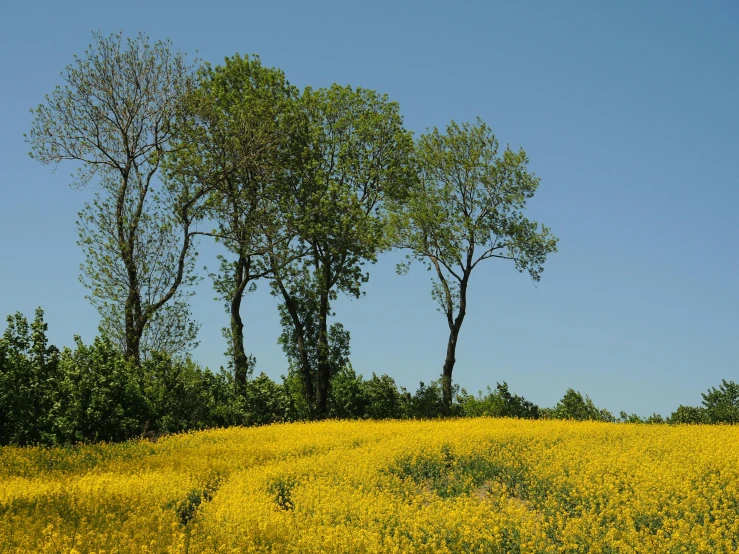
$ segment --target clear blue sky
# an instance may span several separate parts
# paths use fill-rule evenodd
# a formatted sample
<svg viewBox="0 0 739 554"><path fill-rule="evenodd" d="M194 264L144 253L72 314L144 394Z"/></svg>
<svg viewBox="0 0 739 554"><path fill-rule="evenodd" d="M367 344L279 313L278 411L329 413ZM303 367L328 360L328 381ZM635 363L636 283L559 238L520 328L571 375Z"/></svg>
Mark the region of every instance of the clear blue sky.
<svg viewBox="0 0 739 554"><path fill-rule="evenodd" d="M612 411L668 414L680 404L699 405L702 392L726 378L739 381L739 170L739 4L734 0L700 2L280 2L25 2L5 0L0 9L0 316L20 311L31 318L36 305L45 310L53 344L71 345L75 333L89 343L96 333L97 317L78 278L82 254L76 244L75 215L92 192L69 189L71 167L62 165L56 173L30 159L22 136L30 127L32 109L60 82L59 72L90 43L92 30L148 33L152 39L171 39L175 48L216 64L234 53L259 54L266 65L281 67L296 86L327 86L335 82L377 89L399 102L408 128L419 134L426 128L483 117L503 144L525 148L541 184L528 215L548 225L560 239L559 253L551 256L538 286L499 259L477 268L472 277L469 315L462 327L454 379L471 392L505 380L515 392L543 406L553 406L571 386ZM399 255L388 254L372 267L365 298L336 302L337 318L352 332L352 363L360 374L387 373L409 389L440 376L448 329L430 296L429 275L419 267L403 278L394 274ZM244 304L248 349L258 357L258 368L277 380L288 364L276 340L280 331L275 302L263 284ZM223 364L225 345L219 329L228 322L206 276L192 305L202 328L194 358L214 369ZM203 242L199 266L215 266L216 248Z"/></svg>

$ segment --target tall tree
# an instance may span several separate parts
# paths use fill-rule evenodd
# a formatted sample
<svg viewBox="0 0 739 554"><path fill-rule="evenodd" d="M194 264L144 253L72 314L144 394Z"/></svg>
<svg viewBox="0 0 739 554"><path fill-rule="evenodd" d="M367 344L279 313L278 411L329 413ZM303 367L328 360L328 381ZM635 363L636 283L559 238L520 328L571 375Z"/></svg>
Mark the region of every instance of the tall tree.
<svg viewBox="0 0 739 554"><path fill-rule="evenodd" d="M197 88L188 96L187 109L178 120L178 138L184 143L167 169L171 176L209 189L206 215L219 226L210 233L230 251L231 257L221 257L220 270L212 275L215 289L223 300L231 323L224 331L229 343L229 354L237 385L244 386L254 359L246 354L241 308L244 294L255 288L257 280L270 274L269 252L280 244L290 244L290 237L280 205L280 185L287 179L305 141L301 134L305 130L304 119L298 108L299 91L287 81L282 70L262 66L259 56L236 56L226 59L222 66L212 67L207 64L199 71Z"/></svg>
<svg viewBox="0 0 739 554"><path fill-rule="evenodd" d="M527 171L528 158L522 148L516 153L508 147L500 154L498 141L488 126L478 118L475 125L450 123L443 134L435 128L429 133L421 136L417 144L416 155L419 179L416 186L403 203L394 205L392 221L392 241L397 247L409 250L407 262L398 266L399 273L407 273L413 260L418 260L433 272L432 296L438 303L447 320L449 335L442 373L444 403L450 408L452 400L452 376L459 333L467 311L467 291L472 270L482 261L495 258L513 261L518 272L528 272L534 281L539 281L547 255L556 251L557 239L551 235L548 228L524 217L523 210L539 185L539 178Z"/></svg>
<svg viewBox="0 0 739 554"><path fill-rule="evenodd" d="M283 329L278 341L288 357L290 373L298 374L302 380L304 397L310 417L316 416L316 389L319 382L318 373L319 350L320 312L319 306L321 288L309 264L304 262L297 264L284 264L274 272L272 284L274 295L283 297L279 307L280 318ZM350 334L341 323L335 322L328 329L326 343L326 364L328 368L328 380L348 364L350 350ZM336 315L330 312L329 316Z"/></svg>
<svg viewBox="0 0 739 554"><path fill-rule="evenodd" d="M189 320L183 288L194 280L191 274L195 255L192 246L193 228L199 214L195 208L203 191L162 186L157 178L163 161L173 150L173 122L192 83L192 70L181 53L173 53L169 42L150 43L144 34L124 41L121 32L107 37L94 32L94 44L62 72L63 86L56 88L36 110L30 134L31 156L43 163L57 164L63 160L80 162L74 185L82 188L95 178L100 189L92 203L85 206L78 223L81 244L87 256L82 277L109 333L118 337L128 358L138 362L142 355L142 339L146 348L175 349L191 342L197 329ZM149 329L151 341L144 338Z"/></svg>
<svg viewBox="0 0 739 554"><path fill-rule="evenodd" d="M404 129L398 104L372 90L335 85L328 89L305 89L302 98L302 106L310 127L308 150L299 169L287 184L292 190L284 197L289 224L295 231L309 254L276 271L273 292L283 299L283 322L294 327L288 334L295 337L307 395L311 390L311 361L305 341L312 332L306 318L315 322L316 331L315 376L315 405L318 416L325 414L332 360L328 320L331 314L330 304L339 291L354 297L361 296L361 285L369 279L363 265L376 261L377 254L383 249L386 217L385 200L402 194L414 177L411 161L413 147L412 134Z"/></svg>

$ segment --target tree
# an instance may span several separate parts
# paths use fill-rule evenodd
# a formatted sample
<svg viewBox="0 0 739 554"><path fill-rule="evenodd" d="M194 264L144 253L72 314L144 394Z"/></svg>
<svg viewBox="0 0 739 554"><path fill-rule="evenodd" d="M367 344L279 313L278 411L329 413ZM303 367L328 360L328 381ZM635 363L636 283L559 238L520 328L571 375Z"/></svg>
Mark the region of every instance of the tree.
<svg viewBox="0 0 739 554"><path fill-rule="evenodd" d="M553 409L544 409L544 416L556 419L570 419L582 421L587 420L614 422L615 418L608 410L597 408L588 396L583 397L580 393L570 388Z"/></svg>
<svg viewBox="0 0 739 554"><path fill-rule="evenodd" d="M535 404L516 394L511 394L505 381L501 384L497 382L494 392L489 385L485 397L480 390L477 397L468 394L463 390L458 398L465 416L470 417L488 416L493 417L506 417L528 419L539 419L539 407Z"/></svg>
<svg viewBox="0 0 739 554"><path fill-rule="evenodd" d="M539 281L547 254L556 252L557 239L551 235L549 229L525 218L522 211L538 187L539 179L527 171L528 158L522 149L516 152L507 147L499 156L499 143L487 125L478 118L475 125L450 123L444 135L436 129L422 136L417 144L416 155L419 180L404 202L396 204L393 211L392 241L395 246L409 251L407 262L398 266L398 273L406 273L415 259L434 272L432 295L446 316L449 332L446 355L442 373L444 401L449 410L452 402L452 376L459 333L467 311L467 290L472 271L482 261L495 258L513 261L518 272L528 271L533 281Z"/></svg>
<svg viewBox="0 0 739 554"><path fill-rule="evenodd" d="M674 424L706 424L711 423L710 419L704 407L694 407L681 405L668 417L668 422Z"/></svg>
<svg viewBox="0 0 739 554"><path fill-rule="evenodd" d="M723 379L718 388L713 387L706 392L701 394L703 399L702 403L706 414L711 423L739 423L739 384Z"/></svg>
<svg viewBox="0 0 739 554"><path fill-rule="evenodd" d="M339 291L354 297L361 297L361 285L369 279L363 265L376 261L376 256L385 246L384 234L387 213L384 200L402 195L413 178L411 160L413 145L411 134L403 128L398 104L371 90L335 85L328 89L305 89L301 101L309 126L309 142L296 178L289 181L284 210L290 227L296 230L299 245L305 247L307 255L274 269L273 293L282 298L283 322L292 326L288 334L294 337L307 397L313 392L312 371L306 339L311 330L307 329L306 317L314 321L317 338L315 403L319 415L325 415L332 364L328 319L331 314L330 304Z"/></svg>
<svg viewBox="0 0 739 554"><path fill-rule="evenodd" d="M243 390L255 360L246 353L241 312L243 295L255 288L257 279L268 276L272 270L266 255L273 249L273 242L290 243L280 210L279 189L281 182L286 179L304 141L297 103L299 93L278 69L264 67L257 56L243 58L237 55L226 59L224 65L213 68L207 64L199 72L198 87L187 99L187 109L178 120L178 138L182 143L167 171L171 176L210 190L205 208L208 217L218 223L218 228L209 234L224 244L233 255L230 260L222 256L220 270L213 274L214 286L230 316L230 326L224 332L228 339L230 356L237 385Z"/></svg>
<svg viewBox="0 0 739 554"><path fill-rule="evenodd" d="M41 162L58 164L65 159L80 162L74 185L83 187L96 178L99 189L93 202L84 206L78 222L80 244L87 253L81 279L91 292L90 298L102 316L102 328L122 345L127 358L137 362L151 349L177 350L191 343L198 328L189 319L183 290L195 280L191 273L195 254L192 248L193 228L199 216L196 207L204 191L179 187L172 183L158 186L157 176L164 160L176 146L173 140L173 123L192 84L192 67L186 64L183 54L173 53L169 41L152 44L144 34L124 41L120 33L105 37L95 32L93 45L61 74L65 85L56 88L36 110L30 134L31 156Z"/></svg>
<svg viewBox="0 0 739 554"><path fill-rule="evenodd" d="M373 372L372 378L367 380L362 383L365 395L367 399L367 407L366 416L371 419L399 419L407 416L408 412L408 405L407 394L404 394L405 390L398 390L398 387L393 378L385 374L379 377Z"/></svg>

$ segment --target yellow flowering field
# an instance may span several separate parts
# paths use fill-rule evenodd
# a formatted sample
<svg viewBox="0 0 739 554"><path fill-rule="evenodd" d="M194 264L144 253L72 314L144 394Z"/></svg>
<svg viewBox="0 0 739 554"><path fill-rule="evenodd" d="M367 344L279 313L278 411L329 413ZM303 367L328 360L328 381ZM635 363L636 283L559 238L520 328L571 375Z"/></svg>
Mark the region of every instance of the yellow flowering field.
<svg viewBox="0 0 739 554"><path fill-rule="evenodd" d="M298 553L406 552L563 553L588 552L718 553L739 551L739 427L638 425L587 422L533 421L482 418L438 421L326 422L217 430L167 437L158 441L86 446L72 449L0 448L0 552L109 553L293 552Z"/></svg>

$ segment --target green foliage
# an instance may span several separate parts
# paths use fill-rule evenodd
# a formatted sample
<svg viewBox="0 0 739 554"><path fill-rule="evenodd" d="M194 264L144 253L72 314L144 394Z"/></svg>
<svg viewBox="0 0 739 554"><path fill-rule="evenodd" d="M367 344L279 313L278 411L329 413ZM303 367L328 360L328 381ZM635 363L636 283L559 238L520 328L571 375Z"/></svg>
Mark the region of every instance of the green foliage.
<svg viewBox="0 0 739 554"><path fill-rule="evenodd" d="M317 274L319 290L337 289L355 297L361 295L361 285L368 278L362 267L367 262L373 262L384 246L384 227L388 213L385 200L397 198L405 194L405 189L414 177L411 163L413 148L412 134L404 128L398 104L372 90L334 85L330 88L314 90L308 87L303 93L302 102L311 130L309 149L312 155L304 178L291 184L294 203L289 213L301 240L318 250L309 262L327 266L328 275Z"/></svg>
<svg viewBox="0 0 739 554"><path fill-rule="evenodd" d="M143 364L142 371L144 378L144 391L149 404L153 418L150 424L161 433L165 433L206 428L212 424L208 407L212 405L212 390L208 386L210 379L206 379L206 373L211 373L202 369L189 359L177 360L164 353L156 353Z"/></svg>
<svg viewBox="0 0 739 554"><path fill-rule="evenodd" d="M291 420L292 413L289 407L288 397L284 386L276 383L263 373L247 382L244 398L245 414L244 425L261 425Z"/></svg>
<svg viewBox="0 0 739 554"><path fill-rule="evenodd" d="M711 422L703 407L693 407L680 405L675 412L670 415L667 422L674 424L707 424Z"/></svg>
<svg viewBox="0 0 739 554"><path fill-rule="evenodd" d="M400 419L408 417L410 408L410 395L403 389L398 388L393 378L387 375L378 376L373 372L372 378L363 382L363 389L366 400L366 417L372 419Z"/></svg>
<svg viewBox="0 0 739 554"><path fill-rule="evenodd" d="M507 147L500 155L497 138L483 121L478 119L475 125L450 123L444 135L435 128L420 138L417 147L417 159L420 176L418 185L398 208L393 218L393 242L399 247L409 250L408 264L416 259L438 274L433 294L443 312L448 313L458 310L459 288L463 275L458 274L458 268L467 274L478 262L491 258L511 259L519 272L527 271L535 281L539 281L547 254L556 252L557 239L551 235L549 229L525 218L522 211L539 186L539 179L527 171L528 157L522 149L516 152ZM399 269L406 272L409 265L403 265Z"/></svg>
<svg viewBox="0 0 739 554"><path fill-rule="evenodd" d="M478 454L459 456L446 444L439 452L427 452L420 455L399 457L384 473L405 480L409 480L418 485L426 485L442 498L448 498L466 495L486 484L489 486L490 481L499 481L507 486L510 494L523 493L526 480L525 470L512 461L505 465L490 455Z"/></svg>
<svg viewBox="0 0 739 554"><path fill-rule="evenodd" d="M517 395L513 395L509 392L507 383L503 381L503 384L497 383L494 391L488 386L488 393L484 396L479 392L477 398L462 391L458 400L465 416L470 417L488 416L493 417L507 417L529 419L539 419L539 407L526 399Z"/></svg>
<svg viewBox="0 0 739 554"><path fill-rule="evenodd" d="M301 359L304 355L313 382L317 382L318 374L320 321L319 298L317 294L315 281L309 273L304 271L302 277L296 278L291 283L292 291L290 295L294 312L301 324L302 353L298 337L298 332L293 320L293 315L284 301L280 304L279 311L282 331L278 341L287 356L291 371L299 372L303 370ZM349 362L351 334L338 321L328 328L324 357L331 376L337 374Z"/></svg>
<svg viewBox="0 0 739 554"><path fill-rule="evenodd" d="M49 346L46 336L47 326L43 319L43 310L37 308L34 321L30 325L25 317L19 313L7 317L8 326L0 340L0 407L3 411L0 415L0 444L27 444L36 443L53 444L57 442L57 431L56 418L59 414L58 395L57 391L60 374L59 364L60 360L59 351L53 346Z"/></svg>
<svg viewBox="0 0 739 554"><path fill-rule="evenodd" d="M288 477L281 477L272 481L268 486L268 492L272 495L274 503L282 510L289 511L294 509L294 504L292 500L292 491L295 485L295 480Z"/></svg>
<svg viewBox="0 0 739 554"><path fill-rule="evenodd" d="M89 346L82 343L80 337L75 336L76 350L64 349L60 362L62 377L60 389L61 402L65 407L59 419L59 426L62 431L60 438L65 442L92 441L121 441L140 434L151 415L149 406L143 390L145 374L131 361L127 360L111 341L104 337L99 337Z"/></svg>
<svg viewBox="0 0 739 554"><path fill-rule="evenodd" d="M313 419L313 405L306 396L304 385L304 379L300 371L293 369L289 369L286 375L282 376L283 381L282 385L285 397L287 418L288 421L307 421Z"/></svg>
<svg viewBox="0 0 739 554"><path fill-rule="evenodd" d="M365 416L369 403L364 386L364 382L361 375L358 377L349 363L332 376L328 398L328 411L329 417L340 419L350 419L361 418Z"/></svg>
<svg viewBox="0 0 739 554"><path fill-rule="evenodd" d="M364 265L376 262L377 254L387 246L384 231L387 218L386 199L400 196L413 176L412 157L413 143L411 133L403 128L398 104L372 90L334 85L327 89L305 89L301 98L301 109L306 118L308 131L306 146L294 179L287 179L282 211L288 227L295 230L297 244L306 254L283 264L287 257L281 252L272 259L280 259L279 267L271 266L274 272L273 293L282 299L281 316L284 328L283 345L294 344L307 403L315 406L317 414L326 415L330 378L336 367L332 363L328 319L332 314L330 305L339 290L358 299L369 276ZM310 342L306 336L315 333L315 362L307 358L305 350Z"/></svg>
<svg viewBox="0 0 739 554"><path fill-rule="evenodd" d="M725 423L732 424L739 423L739 384L723 379L718 388L713 387L706 392L701 394L703 399L702 406L694 407L680 405L676 411L672 413L668 419L669 423L682 424L714 424Z"/></svg>
<svg viewBox="0 0 739 554"><path fill-rule="evenodd" d="M78 213L78 244L84 252L85 260L81 267L80 281L91 292L87 297L96 308L101 316L99 331L108 337L124 353L129 345L128 333L137 328L139 359L148 359L155 351L180 354L197 347L196 337L200 327L192 318L188 300L194 293L191 288L200 280L194 273L196 253L189 245L182 258L182 276L175 292L170 295L171 286L177 281L178 264L183 243L182 233L187 231L178 222L161 196L159 191L149 190L144 200L139 198L140 192L129 186L125 192L123 220L136 222L135 228L131 227L130 244L132 255L127 263L121 256L122 243L117 236L117 198L109 194L96 193L95 198ZM138 300L138 308L129 297L133 292ZM134 279L128 277L128 263L133 270ZM132 323L140 312L141 325Z"/></svg>
<svg viewBox="0 0 739 554"><path fill-rule="evenodd" d="M192 67L188 66L182 54L172 52L169 42L150 43L144 34L124 41L121 33L105 36L94 32L94 43L62 72L63 86L57 86L33 112L34 118L28 139L32 157L46 164L69 160L77 163L78 173L74 184L81 187L96 179L99 193L80 213L78 222L79 242L85 253L81 280L90 291L90 299L102 316L101 330L123 348L129 358L137 362L154 350L178 352L192 345L198 327L189 318L186 289L197 279L192 273L195 253L192 247L193 222L200 216L196 208L203 191L177 185L176 180L157 186L161 165L174 149L173 122L183 107L182 100L192 85Z"/></svg>
<svg viewBox="0 0 739 554"><path fill-rule="evenodd" d="M169 507L173 507L178 518L180 525L184 527L188 525L196 516L202 504L211 501L220 486L223 479L221 475L216 472L212 472L205 481L201 488L191 489L183 500L175 505L172 502Z"/></svg>
<svg viewBox="0 0 739 554"><path fill-rule="evenodd" d="M646 418L640 416L636 414L628 414L624 411L621 411L618 418L620 422L627 423L633 423L656 424L666 423L667 421L659 414L654 413Z"/></svg>
<svg viewBox="0 0 739 554"><path fill-rule="evenodd" d="M717 388L713 387L706 392L702 394L703 399L702 403L708 419L712 423L739 423L739 384L732 381L727 381L722 379L721 385Z"/></svg>
<svg viewBox="0 0 739 554"><path fill-rule="evenodd" d="M262 425L281 422L310 420L314 418L303 392L301 376L293 370L278 384L263 373L248 381L243 389L236 387L234 373L223 370L215 374L187 359L156 351L140 365L128 359L111 340L103 336L86 345L76 336L74 349L65 348L62 352L48 344L43 313L39 308L31 324L19 313L7 318L8 325L0 341L0 444L26 445L31 444L61 445L81 442L120 441L140 437L156 438L160 434L234 425ZM347 362L332 374L326 416L339 419L362 419L468 417L477 416L617 421L607 410L597 408L589 397L569 389L554 408L541 408L508 390L507 382L499 383L485 395L472 396L454 386L454 402L450 409L444 401L441 380L420 385L411 395L386 374L366 380ZM704 407L680 406L666 421L656 413L646 418L621 412L619 421L630 423L731 423L737 399L737 385L731 381L724 381L704 394ZM456 461L455 467L470 463L473 472L474 461ZM457 486L446 482L442 488Z"/></svg>
<svg viewBox="0 0 739 554"><path fill-rule="evenodd" d="M287 82L282 71L262 66L259 57L237 56L225 59L223 66L212 67L208 63L199 71L197 87L186 97L186 109L177 122L176 136L181 147L167 164L168 176L189 186L202 186L209 191L204 209L206 215L219 226L210 233L229 250L229 257L220 256L220 269L211 275L219 299L223 301L231 320L225 332L229 345L228 354L239 386L244 389L250 362L245 350L241 309L242 296L256 289L256 281L271 273L270 253L279 246L290 252L290 231L285 225L285 215L281 213L284 181L301 158L306 131L298 105L299 90Z"/></svg>
<svg viewBox="0 0 739 554"><path fill-rule="evenodd" d="M450 409L444 401L442 386L440 380L432 382L427 386L422 382L419 383L419 387L415 394L410 398L410 416L423 419L432 418L437 418L449 415L457 415L456 410L452 409L450 414Z"/></svg>
<svg viewBox="0 0 739 554"><path fill-rule="evenodd" d="M607 409L598 409L587 395L584 399L580 393L570 388L553 409L548 409L542 410L542 416L547 418L556 419L590 420L614 422L615 418Z"/></svg>
<svg viewBox="0 0 739 554"><path fill-rule="evenodd" d="M140 436L252 422L236 397L232 378L226 373L214 374L201 368L188 359L178 359L166 353L156 353L139 365L128 359L111 340L103 336L86 345L76 336L74 350L66 348L60 353L55 347L47 345L46 325L43 321L43 312L39 309L34 322L29 325L23 314L8 317L8 326L0 342L0 444L64 444L95 441L120 441Z"/></svg>

